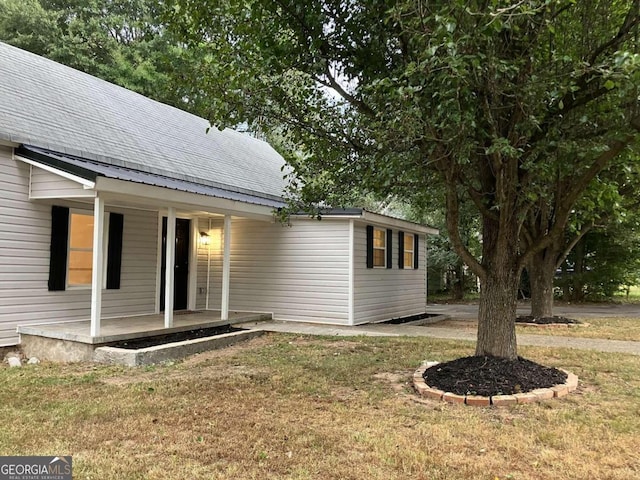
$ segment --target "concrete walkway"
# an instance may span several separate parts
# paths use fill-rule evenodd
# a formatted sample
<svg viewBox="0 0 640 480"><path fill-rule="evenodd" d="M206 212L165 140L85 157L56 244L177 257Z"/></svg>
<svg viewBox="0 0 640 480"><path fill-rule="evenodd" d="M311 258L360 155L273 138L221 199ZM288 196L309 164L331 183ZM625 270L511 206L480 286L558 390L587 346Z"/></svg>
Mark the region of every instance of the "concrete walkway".
<svg viewBox="0 0 640 480"><path fill-rule="evenodd" d="M311 335L344 336L417 336L475 342L476 338L475 328L442 327L437 324L421 326L374 324L350 327L291 322L268 321L247 323L242 326L265 331ZM640 342L572 337L549 335L518 334L517 340L519 345L569 348L640 355ZM629 306L610 305L606 312L601 310L604 306L596 305L595 312L593 306L579 306L558 308L555 314L585 318L594 317L621 316L640 317L639 305ZM477 320L477 305L429 305L427 312L445 314L457 319Z"/></svg>

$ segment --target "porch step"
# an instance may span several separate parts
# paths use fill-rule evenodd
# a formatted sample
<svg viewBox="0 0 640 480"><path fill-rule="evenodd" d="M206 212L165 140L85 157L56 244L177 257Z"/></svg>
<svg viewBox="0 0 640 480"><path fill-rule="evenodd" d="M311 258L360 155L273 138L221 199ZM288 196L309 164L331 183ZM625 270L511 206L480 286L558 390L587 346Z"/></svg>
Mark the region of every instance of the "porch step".
<svg viewBox="0 0 640 480"><path fill-rule="evenodd" d="M191 355L225 347L260 336L265 332L254 330L244 330L214 336L182 341L138 349L130 349L105 346L96 348L93 355L93 360L98 363L109 364L117 364L131 366L149 365L183 358Z"/></svg>

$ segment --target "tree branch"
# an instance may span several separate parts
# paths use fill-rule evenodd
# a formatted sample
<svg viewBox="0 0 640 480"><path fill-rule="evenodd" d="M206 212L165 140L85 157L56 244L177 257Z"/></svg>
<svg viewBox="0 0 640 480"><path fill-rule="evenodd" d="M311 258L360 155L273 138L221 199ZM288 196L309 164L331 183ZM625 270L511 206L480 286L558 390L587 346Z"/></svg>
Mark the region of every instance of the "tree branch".
<svg viewBox="0 0 640 480"><path fill-rule="evenodd" d="M553 226L546 235L542 235L536 243L530 246L528 250L524 252L519 261L520 265L526 265L534 254L550 245L555 239L564 234L568 218L575 203L582 194L588 185L598 173L608 166L611 160L624 150L635 138L640 131L640 116L634 118L630 121L630 125L636 132L627 134L622 140L615 140L611 142L607 151L601 153L594 161L590 168L577 178L573 180L571 187L568 191L557 203L556 217Z"/></svg>
<svg viewBox="0 0 640 480"><path fill-rule="evenodd" d="M627 134L622 140L615 140L610 143L608 150L600 154L595 160L589 169L581 176L573 180L571 188L567 192L566 196L562 199L558 214L559 218L569 217L568 216L575 202L584 191L593 178L608 165L610 161L618 155L628 144L632 142L638 133L640 133L640 116L634 118L630 120L630 125L636 132Z"/></svg>
<svg viewBox="0 0 640 480"><path fill-rule="evenodd" d="M483 281L486 277L486 270L470 252L464 245L460 236L459 229L459 204L454 184L453 186L448 180L449 185L446 191L446 221L447 229L451 243L455 251L465 264Z"/></svg>
<svg viewBox="0 0 640 480"><path fill-rule="evenodd" d="M625 17L625 19L618 32L613 38L596 48L588 60L589 65L593 65L601 54L616 47L622 43L631 32L631 30L640 22L640 10L638 6L639 2L635 0L630 7Z"/></svg>
<svg viewBox="0 0 640 480"><path fill-rule="evenodd" d="M337 93L345 100L352 105L359 111L364 114L370 116L375 116L375 111L364 102L350 94L336 81L330 70L329 63L325 58L325 68L324 74L327 80L328 81L323 81L322 79L315 77L316 80L323 85L333 89Z"/></svg>
<svg viewBox="0 0 640 480"><path fill-rule="evenodd" d="M482 195L475 189L469 185L467 187L467 191L471 199L478 209L480 214L487 217L491 218L496 221L499 221L499 215L492 211L487 208L482 201Z"/></svg>
<svg viewBox="0 0 640 480"><path fill-rule="evenodd" d="M589 225L585 227L574 237L572 241L567 244L564 250L558 257L556 260L555 270L556 269L560 268L562 264L569 254L580 240L594 227L595 223L592 221Z"/></svg>
<svg viewBox="0 0 640 480"><path fill-rule="evenodd" d="M545 136L554 119L560 114L565 115L570 111L587 104L611 91L602 86L598 86L594 89L589 89L590 86L595 86L594 82L601 78L602 74L589 69L577 79L575 83L578 91L567 91L550 109L544 119L540 122L539 127L536 133L532 135L529 143L533 145ZM640 16L638 12L640 0L635 0L627 13L625 20L614 38L596 48L589 58L589 64L593 65L599 56L608 51L618 46L630 37L633 29L640 24ZM560 104L564 107L561 109L557 108ZM582 95L575 95L578 93Z"/></svg>

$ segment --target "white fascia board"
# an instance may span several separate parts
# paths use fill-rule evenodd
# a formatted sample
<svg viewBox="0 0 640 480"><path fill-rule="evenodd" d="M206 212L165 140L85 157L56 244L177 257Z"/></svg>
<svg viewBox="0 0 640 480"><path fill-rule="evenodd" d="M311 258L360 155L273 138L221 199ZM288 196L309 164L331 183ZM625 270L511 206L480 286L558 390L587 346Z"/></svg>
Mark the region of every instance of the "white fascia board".
<svg viewBox="0 0 640 480"><path fill-rule="evenodd" d="M391 217L366 211L363 211L360 215L356 214L340 215L322 215L322 219L343 220L359 220L374 225L384 227L394 227L409 232L435 235L439 235L439 230L434 228L422 225L404 220ZM303 219L318 221L315 217L311 217L307 215L292 215L292 218L299 220L305 220Z"/></svg>
<svg viewBox="0 0 640 480"><path fill-rule="evenodd" d="M22 157L18 155L14 155L15 159L36 167L59 176L72 181L80 184L86 189L91 189L95 188L95 182L83 178L73 174L69 173L48 165L40 163L36 161Z"/></svg>
<svg viewBox="0 0 640 480"><path fill-rule="evenodd" d="M434 228L418 224L404 220L391 217L366 211L364 211L361 217L363 221L374 224L395 227L406 231L426 234L437 235L439 234L439 230Z"/></svg>
<svg viewBox="0 0 640 480"><path fill-rule="evenodd" d="M261 220L273 220L274 207L253 204L177 190L99 176L96 181L96 191L107 198L112 197L119 200L129 201L162 208L171 205L179 209L204 211L249 218L255 218Z"/></svg>

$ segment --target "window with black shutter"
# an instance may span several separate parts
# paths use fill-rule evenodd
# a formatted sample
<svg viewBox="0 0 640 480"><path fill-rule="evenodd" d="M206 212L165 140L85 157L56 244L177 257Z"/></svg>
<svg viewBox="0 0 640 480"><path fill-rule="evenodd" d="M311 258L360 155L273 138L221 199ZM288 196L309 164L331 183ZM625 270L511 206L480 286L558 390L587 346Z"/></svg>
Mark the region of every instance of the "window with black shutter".
<svg viewBox="0 0 640 480"><path fill-rule="evenodd" d="M90 286L92 281L93 261L93 237L94 221L93 214L89 211L78 211L60 206L52 206L52 215L50 254L50 264L48 286L49 291L62 291L69 287L82 287ZM106 250L106 289L119 289L120 285L122 250L122 241L124 220L122 214L110 213L108 219L105 223L108 227L108 233L105 246Z"/></svg>

